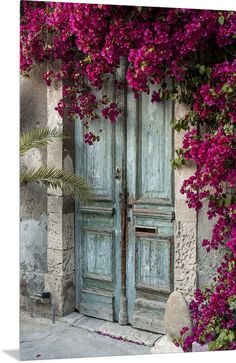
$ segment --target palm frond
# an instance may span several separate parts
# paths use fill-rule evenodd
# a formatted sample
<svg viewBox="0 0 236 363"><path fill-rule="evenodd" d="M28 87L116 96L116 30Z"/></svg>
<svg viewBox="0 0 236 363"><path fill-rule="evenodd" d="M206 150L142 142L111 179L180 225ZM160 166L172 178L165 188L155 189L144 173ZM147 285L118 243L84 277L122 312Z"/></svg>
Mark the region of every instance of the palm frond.
<svg viewBox="0 0 236 363"><path fill-rule="evenodd" d="M67 137L63 135L62 129L54 128L45 128L41 129L34 129L30 131L23 133L20 138L20 156L23 156L26 152L32 148L38 148L48 144L48 143L53 141L57 139L66 138L68 138Z"/></svg>
<svg viewBox="0 0 236 363"><path fill-rule="evenodd" d="M80 200L81 202L85 202L86 200L91 198L93 194L89 186L85 180L79 176L74 174L73 172L62 169L58 169L51 166L44 166L44 165L38 168L27 169L22 171L20 177L20 185L27 184L33 182L37 183L44 187L50 187L56 189L60 189L65 192L72 195L76 199Z"/></svg>

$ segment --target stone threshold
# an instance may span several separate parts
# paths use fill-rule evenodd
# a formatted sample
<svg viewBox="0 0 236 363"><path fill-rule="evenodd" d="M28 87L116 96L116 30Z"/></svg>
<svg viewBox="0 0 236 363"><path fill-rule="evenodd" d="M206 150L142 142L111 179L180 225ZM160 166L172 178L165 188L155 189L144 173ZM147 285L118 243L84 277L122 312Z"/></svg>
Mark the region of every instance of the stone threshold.
<svg viewBox="0 0 236 363"><path fill-rule="evenodd" d="M115 322L110 322L90 317L74 312L70 314L59 319L59 320L64 322L76 328L82 329L102 335L111 337L111 338L119 340L131 342L139 345L143 345L153 347L157 341L164 336L161 334L144 331L134 328L129 325L122 326Z"/></svg>

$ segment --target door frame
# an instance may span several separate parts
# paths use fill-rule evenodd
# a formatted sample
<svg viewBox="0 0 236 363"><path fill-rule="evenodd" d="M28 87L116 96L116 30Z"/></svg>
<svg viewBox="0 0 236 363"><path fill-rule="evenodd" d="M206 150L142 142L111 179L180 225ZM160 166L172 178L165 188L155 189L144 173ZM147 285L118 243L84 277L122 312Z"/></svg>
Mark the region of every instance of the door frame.
<svg viewBox="0 0 236 363"><path fill-rule="evenodd" d="M48 245L47 249L48 253L47 272L45 275L45 288L51 292L55 300L57 310L59 315L66 315L75 310L75 293L77 281L75 274L76 267L74 266L75 256L78 252L74 246L76 245L76 223L74 203L71 199L65 198L62 194L57 191L49 190L47 194L48 207L47 205L48 222L47 235ZM174 239L175 243L174 260L174 290L178 289L189 302L192 299L194 290L197 286L197 239L202 238L201 231L197 229L197 213L193 210L189 210L185 202L185 198L179 191L183 180L186 179L195 172L195 166L189 164L180 168L174 170L174 188L175 222ZM71 170L76 169L74 147L74 143L69 145L67 140L62 140L57 142L57 147L47 146L48 152L50 156L50 160L56 160L58 165L64 166ZM61 125L71 136L71 140L74 140L74 124L64 124L61 118L55 114L53 105L57 104L62 97L62 83L56 89L52 89L47 95L48 113L47 125L51 127ZM178 119L182 118L188 113L188 109L183 105L175 101L174 110L174 118ZM173 148L174 150L182 146L183 133L174 132L174 141ZM57 260L64 261L58 269Z"/></svg>
<svg viewBox="0 0 236 363"><path fill-rule="evenodd" d="M120 285L119 291L122 298L119 302L119 306L123 306L123 311L118 314L118 309L116 311L116 316L115 320L117 320L122 324L126 324L128 319L126 311L127 307L127 303L126 286L127 282L126 278L124 284L124 276L127 270L127 265L127 261L124 263L127 257L127 241L126 239L125 247L118 252L125 255L125 259L123 258L123 264L121 264L121 268L123 272L123 287L122 284L122 274L121 274L119 283ZM173 273L171 285L172 285L172 289L176 289L176 287L181 291L182 288L184 290L183 286L188 278L189 268L186 272L186 278L182 279L179 278L180 269L178 269L178 261L176 257L179 259L179 247L173 251L174 257L172 261L172 273ZM178 190L176 193L176 178L178 182L179 177L176 172L172 172L172 186L173 205L175 208L175 215L177 214L178 219L178 214L180 211L179 205L175 206L176 195L180 194ZM176 133L172 132L172 154L176 143ZM125 122L127 115L125 115L122 120L117 121L123 127L127 128L127 122ZM196 280L193 278L190 285L188 282L188 293L196 284ZM118 99L120 97L124 107L127 99L125 100L124 94L121 93L117 98ZM75 259L78 261L79 254L77 249L75 249ZM78 281L78 269L76 268L77 271L76 276L76 284ZM125 143L124 148L127 145L126 140L127 134L125 131ZM78 227L76 222L76 235L78 235ZM175 240L176 228L173 237L173 241ZM126 165L123 164L123 170L126 170ZM77 302L78 300L78 291L76 294ZM181 280L180 284L178 283L178 279ZM174 224L181 222L177 219L177 222ZM177 270L177 279L175 273ZM133 107L138 107L136 102L136 105ZM182 235L182 231L178 234ZM117 305L118 303L118 299L116 299ZM174 112L174 107L172 108L173 112ZM195 271L189 271L193 272L193 276ZM123 162L127 162L124 159ZM117 313L119 316L117 319ZM126 207L125 209L127 214ZM196 240L193 241L196 243ZM124 270L125 265L126 269ZM181 270L182 276L183 274ZM189 285L191 286L189 289ZM124 240L124 238L121 239Z"/></svg>

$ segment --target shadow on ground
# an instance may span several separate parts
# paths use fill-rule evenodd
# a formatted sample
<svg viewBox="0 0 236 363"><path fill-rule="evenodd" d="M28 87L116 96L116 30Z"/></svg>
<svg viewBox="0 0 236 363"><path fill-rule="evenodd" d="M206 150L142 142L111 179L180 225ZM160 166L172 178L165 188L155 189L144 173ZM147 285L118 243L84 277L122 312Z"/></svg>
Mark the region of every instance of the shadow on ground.
<svg viewBox="0 0 236 363"><path fill-rule="evenodd" d="M20 350L14 349L10 350L3 350L1 351L8 355L15 359L15 360L19 361L20 359Z"/></svg>

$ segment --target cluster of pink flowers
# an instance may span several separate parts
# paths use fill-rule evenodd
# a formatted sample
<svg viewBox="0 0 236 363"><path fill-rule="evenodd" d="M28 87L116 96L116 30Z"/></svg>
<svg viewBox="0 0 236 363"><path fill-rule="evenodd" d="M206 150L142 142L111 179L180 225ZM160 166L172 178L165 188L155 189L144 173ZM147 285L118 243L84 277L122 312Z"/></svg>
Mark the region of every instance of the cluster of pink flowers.
<svg viewBox="0 0 236 363"><path fill-rule="evenodd" d="M176 345L181 345L184 351L192 351L192 342L197 342L202 345L208 343L210 350L221 350L236 349L236 283L236 258L231 254L227 254L217 271L218 275L214 279L212 287L196 290L194 297L190 304L191 317L193 322L193 328L191 332L189 332L187 327L183 327L180 333L180 339L177 338Z"/></svg>
<svg viewBox="0 0 236 363"><path fill-rule="evenodd" d="M224 62L215 66L212 70L209 82L201 85L194 95L193 108L197 113L200 124L204 126L207 132L199 133L196 127L186 133L184 139L182 152L185 160L193 160L197 167L195 174L188 179L184 181L181 190L182 194L186 194L189 207L198 210L202 207L204 201L208 201L208 218L218 217L218 220L214 227L211 240L203 240L202 244L208 251L212 248L217 249L219 245L223 245L234 227L236 227L236 196L226 194L226 186L231 187L235 187L236 183L236 122L235 118L236 96L236 61L231 62Z"/></svg>
<svg viewBox="0 0 236 363"><path fill-rule="evenodd" d="M232 230L232 232L230 240L228 240L226 244L227 246L232 252L235 258L236 256L236 227L233 227Z"/></svg>
<svg viewBox="0 0 236 363"><path fill-rule="evenodd" d="M114 123L116 120L118 115L120 114L121 110L119 109L118 108L116 103L111 103L109 106L103 109L102 110L102 115L103 115L105 119L109 119L111 123Z"/></svg>
<svg viewBox="0 0 236 363"><path fill-rule="evenodd" d="M235 27L235 12L223 12L203 10L172 9L85 4L32 2L22 1L21 31L21 68L24 73L29 72L33 64L45 61L61 60L63 70L58 78L64 79L68 77L76 83L75 92L82 93L86 90L92 92L93 88L101 89L109 74L113 74L120 63L121 57L127 57L129 64L126 76L128 84L132 87L136 95L141 92L149 92L149 84L161 84L166 77L171 77L178 81L183 81L188 69L188 64L199 50L209 49L210 45L215 42L217 48L214 52L221 52L221 47L234 43ZM72 101L63 106L83 119ZM48 85L51 84L54 74L50 73L44 77ZM154 90L153 101L159 100ZM81 79L89 81L90 88L84 83ZM97 107L100 103L95 101ZM219 17L224 20L219 22Z"/></svg>

